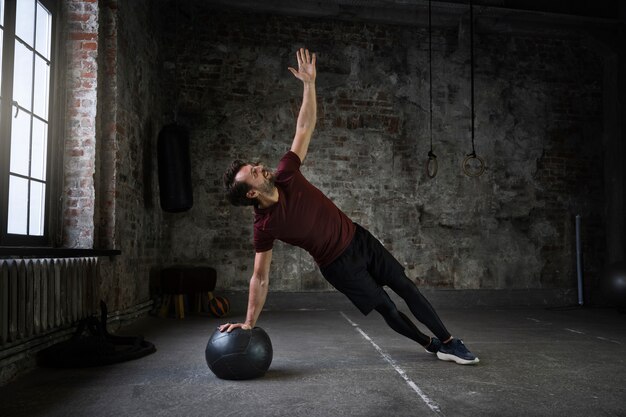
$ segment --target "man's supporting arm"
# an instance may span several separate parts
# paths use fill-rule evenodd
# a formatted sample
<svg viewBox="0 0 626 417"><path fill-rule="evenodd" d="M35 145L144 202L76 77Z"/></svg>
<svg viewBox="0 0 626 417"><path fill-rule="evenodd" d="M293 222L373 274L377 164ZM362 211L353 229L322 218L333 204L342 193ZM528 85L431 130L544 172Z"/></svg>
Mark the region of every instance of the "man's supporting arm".
<svg viewBox="0 0 626 417"><path fill-rule="evenodd" d="M272 255L272 250L264 252L256 253L255 258L254 270L253 275L250 281L249 300L245 324L252 328L254 327L262 310L268 292L269 280L269 273Z"/></svg>
<svg viewBox="0 0 626 417"><path fill-rule="evenodd" d="M256 253L255 257L253 274L250 281L248 308L245 323L225 324L219 327L221 332L225 330L229 332L235 328L252 329L256 323L264 305L268 291L269 281L269 273L272 256L272 250L264 252Z"/></svg>

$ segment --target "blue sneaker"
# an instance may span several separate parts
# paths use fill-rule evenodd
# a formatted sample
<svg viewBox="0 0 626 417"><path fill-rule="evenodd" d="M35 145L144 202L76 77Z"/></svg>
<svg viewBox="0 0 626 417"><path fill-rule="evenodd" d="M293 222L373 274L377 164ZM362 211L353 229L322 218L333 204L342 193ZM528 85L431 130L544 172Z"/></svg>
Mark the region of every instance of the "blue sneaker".
<svg viewBox="0 0 626 417"><path fill-rule="evenodd" d="M467 349L462 340L456 338L448 343L442 344L437 353L438 358L445 361L452 361L458 364L467 365L479 363L479 359Z"/></svg>
<svg viewBox="0 0 626 417"><path fill-rule="evenodd" d="M432 354L436 354L439 350L442 344L440 340L436 337L432 337L430 342L429 345L425 346L424 348L426 352Z"/></svg>

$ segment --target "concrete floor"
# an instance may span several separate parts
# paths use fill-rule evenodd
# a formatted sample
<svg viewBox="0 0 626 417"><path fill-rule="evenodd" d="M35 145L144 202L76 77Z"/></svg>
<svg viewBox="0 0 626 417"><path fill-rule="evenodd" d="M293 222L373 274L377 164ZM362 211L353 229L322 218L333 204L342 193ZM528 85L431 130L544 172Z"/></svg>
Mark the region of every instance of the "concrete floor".
<svg viewBox="0 0 626 417"><path fill-rule="evenodd" d="M349 304L343 310L265 311L259 323L271 336L274 349L274 360L266 376L260 379L240 382L219 380L206 368L204 351L209 335L221 320L204 317L190 317L180 321L147 317L120 332L126 334L142 334L157 346L157 353L137 360L106 367L66 370L36 369L0 389L0 416L321 416L585 416L626 416L626 335L625 316L610 309L551 310L545 309L444 309L439 312L450 331L462 338L481 359L480 365L469 367L438 360L388 328L376 313L365 318ZM230 320L243 318L239 314Z"/></svg>

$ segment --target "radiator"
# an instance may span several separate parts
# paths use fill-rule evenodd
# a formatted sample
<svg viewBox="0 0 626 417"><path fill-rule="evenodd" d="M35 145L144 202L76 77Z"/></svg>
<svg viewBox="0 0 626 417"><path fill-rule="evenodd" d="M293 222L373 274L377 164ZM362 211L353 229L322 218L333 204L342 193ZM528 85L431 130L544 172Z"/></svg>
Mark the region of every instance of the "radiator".
<svg viewBox="0 0 626 417"><path fill-rule="evenodd" d="M0 259L0 350L24 344L61 329L66 329L81 319L91 315L97 311L94 290L97 281L98 271L97 257L85 257L84 258L40 259Z"/></svg>

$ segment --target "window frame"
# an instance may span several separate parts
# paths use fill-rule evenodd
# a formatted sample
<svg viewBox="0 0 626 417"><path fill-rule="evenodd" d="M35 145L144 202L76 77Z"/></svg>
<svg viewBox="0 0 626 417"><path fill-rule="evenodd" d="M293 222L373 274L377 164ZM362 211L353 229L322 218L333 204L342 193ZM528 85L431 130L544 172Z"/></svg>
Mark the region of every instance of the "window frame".
<svg viewBox="0 0 626 417"><path fill-rule="evenodd" d="M59 47L60 31L60 2L55 0L33 0L41 3L51 14L51 40L49 84L47 153L46 158L46 185L44 209L44 232L42 236L12 234L8 233L8 206L10 171L10 129L8 123L1 123L8 118L13 120L13 78L17 0L4 0L4 15L6 24L3 29L2 86L2 103L0 107L0 247L26 246L41 247L51 247L60 244L60 235L57 230L59 221L58 216L58 199L54 197L59 195L60 185L60 161L62 161L61 144L62 130L62 113L63 105L59 94L61 83L59 67L62 51Z"/></svg>

